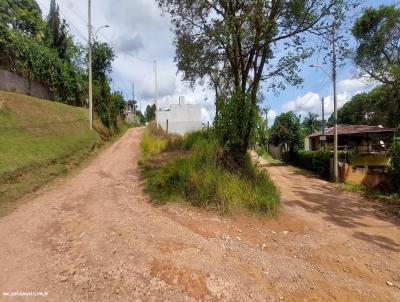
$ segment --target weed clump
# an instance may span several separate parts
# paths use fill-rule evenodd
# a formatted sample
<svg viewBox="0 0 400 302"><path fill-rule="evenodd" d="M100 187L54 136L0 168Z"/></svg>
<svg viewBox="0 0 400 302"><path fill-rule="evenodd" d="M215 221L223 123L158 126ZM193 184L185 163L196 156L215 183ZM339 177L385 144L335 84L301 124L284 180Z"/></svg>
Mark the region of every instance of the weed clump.
<svg viewBox="0 0 400 302"><path fill-rule="evenodd" d="M248 156L245 167L240 170L230 169L221 164L222 149L210 131L200 131L189 134L179 140L179 144L176 143L177 138L168 136L164 133L154 132L150 127L142 138L142 154L149 154L142 163L144 176L146 180L146 189L155 202L162 203L177 201L185 201L195 206L206 208L216 208L221 214L230 213L239 213L248 212L272 215L276 213L279 200L277 189L265 171L258 171ZM189 152L189 156L182 156L179 152L171 159L162 164L154 164L161 158L154 155L171 151L171 145L170 140L175 140L173 151L180 150L184 152ZM157 148L148 148L149 145L154 146L162 146L161 150ZM158 150L153 152L147 150Z"/></svg>

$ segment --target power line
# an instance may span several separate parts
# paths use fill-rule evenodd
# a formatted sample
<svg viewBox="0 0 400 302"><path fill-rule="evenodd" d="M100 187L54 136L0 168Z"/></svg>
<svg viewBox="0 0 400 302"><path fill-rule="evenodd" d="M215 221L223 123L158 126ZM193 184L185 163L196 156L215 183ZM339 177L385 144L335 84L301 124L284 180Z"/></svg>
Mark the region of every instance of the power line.
<svg viewBox="0 0 400 302"><path fill-rule="evenodd" d="M71 25L75 30L78 36L86 42L88 42L87 38L81 33L79 28L78 27L74 25L74 23L69 20L61 10L60 13L60 14L64 20L65 19L68 23L68 25ZM41 1L37 0L36 0L38 4L39 4L42 9L43 10L45 10L49 15L50 11Z"/></svg>
<svg viewBox="0 0 400 302"><path fill-rule="evenodd" d="M132 54L128 52L123 50L119 47L102 33L101 32L97 33L107 42L114 48L118 50L118 51L135 59L141 61L145 62L154 63L154 60L141 58L142 57L135 56ZM77 13L77 12L70 8L66 6L65 8L73 14L80 20L85 19Z"/></svg>

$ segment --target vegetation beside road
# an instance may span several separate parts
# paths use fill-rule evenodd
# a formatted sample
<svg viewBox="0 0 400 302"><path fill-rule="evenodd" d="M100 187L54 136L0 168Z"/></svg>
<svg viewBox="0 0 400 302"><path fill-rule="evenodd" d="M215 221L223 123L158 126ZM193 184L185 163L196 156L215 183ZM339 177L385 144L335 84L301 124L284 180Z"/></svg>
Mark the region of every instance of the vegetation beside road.
<svg viewBox="0 0 400 302"><path fill-rule="evenodd" d="M26 193L34 191L57 176L62 175L77 166L95 150L103 145L105 141L110 140L112 136L99 120L95 120L95 127L97 131L90 131L88 126L87 111L82 108L70 106L63 104L0 91L0 216L7 214L16 206L15 201Z"/></svg>
<svg viewBox="0 0 400 302"><path fill-rule="evenodd" d="M185 201L195 206L217 209L220 214L249 213L256 213L273 216L277 211L279 202L279 195L275 186L265 171L258 171L248 156L246 166L238 170L230 169L221 163L222 150L220 149L212 131L201 131L187 135L183 138L175 136L168 136L151 123L144 135L141 144L141 164L144 177L146 181L146 189L155 202L162 203L177 201Z"/></svg>

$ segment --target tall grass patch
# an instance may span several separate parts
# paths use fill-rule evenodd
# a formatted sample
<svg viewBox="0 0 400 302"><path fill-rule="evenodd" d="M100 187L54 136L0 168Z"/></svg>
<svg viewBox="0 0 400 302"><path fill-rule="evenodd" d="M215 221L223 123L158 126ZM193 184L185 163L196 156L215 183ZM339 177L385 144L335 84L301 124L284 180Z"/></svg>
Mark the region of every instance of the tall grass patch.
<svg viewBox="0 0 400 302"><path fill-rule="evenodd" d="M165 156L170 150L170 137L164 135L158 136L149 129L146 133L143 137L144 142L148 140L147 134L154 140L158 139L164 142L164 148L159 156L150 156L143 163L143 172L146 182L146 189L155 202L163 204L167 202L180 201L186 201L192 205L204 208L214 208L222 214L235 213L260 213L273 216L276 212L279 201L279 196L276 188L265 171L258 171L248 158L246 168L240 171L231 170L219 164L222 151L212 133L205 131L196 132L185 136L180 143L180 152L174 152L173 157L162 163Z"/></svg>

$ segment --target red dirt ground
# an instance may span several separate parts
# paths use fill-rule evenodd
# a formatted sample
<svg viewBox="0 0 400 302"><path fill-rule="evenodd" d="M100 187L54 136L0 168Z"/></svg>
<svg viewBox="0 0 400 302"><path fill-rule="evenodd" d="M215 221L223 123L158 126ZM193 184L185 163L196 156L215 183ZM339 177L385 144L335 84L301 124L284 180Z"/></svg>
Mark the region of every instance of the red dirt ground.
<svg viewBox="0 0 400 302"><path fill-rule="evenodd" d="M0 219L0 292L21 291L48 291L48 297L23 298L0 296L0 301L266 301L400 301L400 224L368 206L358 195L341 191L325 181L308 178L297 174L289 167L260 162L279 186L282 201L281 212L274 220L251 217L220 217L214 213L178 204L154 207L143 190L137 165L139 144L143 129L131 129L123 137L77 174L69 177L63 182L50 185L37 195L25 196L30 201L9 215Z"/></svg>

